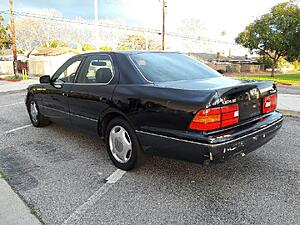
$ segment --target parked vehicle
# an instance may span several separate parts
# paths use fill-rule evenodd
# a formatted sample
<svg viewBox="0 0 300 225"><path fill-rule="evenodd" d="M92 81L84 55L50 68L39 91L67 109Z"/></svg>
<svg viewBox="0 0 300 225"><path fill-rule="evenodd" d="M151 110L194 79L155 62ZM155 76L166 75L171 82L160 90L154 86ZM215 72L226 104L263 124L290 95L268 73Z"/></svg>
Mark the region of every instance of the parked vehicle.
<svg viewBox="0 0 300 225"><path fill-rule="evenodd" d="M53 76L44 76L40 78L40 84L32 85L28 87L26 103L32 124L37 127L47 126L50 122L62 123L79 130L99 135L104 138L108 154L116 167L125 170L129 170L142 163L146 153L167 152L175 156L181 154L184 159L194 159L214 161L225 160L235 155L244 155L260 147L273 138L282 125L283 117L279 112L275 111L277 103L277 90L275 84L269 81L259 81L242 80L225 77L201 63L183 54L170 52L115 51L117 52L100 52L88 53L72 57L55 72Z"/></svg>

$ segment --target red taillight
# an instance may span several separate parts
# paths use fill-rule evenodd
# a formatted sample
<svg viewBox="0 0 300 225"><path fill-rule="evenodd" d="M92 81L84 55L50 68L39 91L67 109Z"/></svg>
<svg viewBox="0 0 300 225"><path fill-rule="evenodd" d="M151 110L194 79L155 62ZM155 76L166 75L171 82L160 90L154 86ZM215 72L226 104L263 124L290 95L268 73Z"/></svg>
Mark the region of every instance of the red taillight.
<svg viewBox="0 0 300 225"><path fill-rule="evenodd" d="M203 109L197 112L197 113L191 122L189 126L190 129L196 130L207 131L214 130L230 126L238 123L239 116L239 112L238 105L234 104L235 105L231 105L220 107L207 109Z"/></svg>
<svg viewBox="0 0 300 225"><path fill-rule="evenodd" d="M233 125L238 123L239 117L239 109L237 104L233 104L235 105L232 105L221 107L222 117L222 121L221 128Z"/></svg>
<svg viewBox="0 0 300 225"><path fill-rule="evenodd" d="M277 93L269 96L267 96L263 98L262 113L268 113L275 110L277 106Z"/></svg>
<svg viewBox="0 0 300 225"><path fill-rule="evenodd" d="M220 106L219 108L205 109L199 111L195 116L191 122L189 128L195 130L201 130L205 131L208 130L212 130L220 128L221 124L221 111Z"/></svg>

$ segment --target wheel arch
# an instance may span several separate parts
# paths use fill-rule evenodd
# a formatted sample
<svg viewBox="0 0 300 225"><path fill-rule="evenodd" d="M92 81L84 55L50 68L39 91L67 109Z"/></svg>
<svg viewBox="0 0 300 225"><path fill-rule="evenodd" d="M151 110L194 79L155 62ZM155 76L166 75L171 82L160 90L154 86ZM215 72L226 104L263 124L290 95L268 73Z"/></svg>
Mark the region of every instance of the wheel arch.
<svg viewBox="0 0 300 225"><path fill-rule="evenodd" d="M111 120L117 117L121 117L122 118L129 123L132 127L134 130L134 126L133 124L125 114L119 110L112 108L108 108L99 119L98 124L98 133L100 137L104 137L107 126Z"/></svg>

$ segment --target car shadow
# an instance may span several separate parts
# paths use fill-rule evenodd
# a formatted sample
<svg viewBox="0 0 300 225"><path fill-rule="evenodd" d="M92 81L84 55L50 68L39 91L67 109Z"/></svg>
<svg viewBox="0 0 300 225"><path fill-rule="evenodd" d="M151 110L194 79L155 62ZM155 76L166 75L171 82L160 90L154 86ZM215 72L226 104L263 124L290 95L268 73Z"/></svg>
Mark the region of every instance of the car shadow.
<svg viewBox="0 0 300 225"><path fill-rule="evenodd" d="M147 162L139 168L135 169L130 172L135 174L146 173L156 177L156 179L169 177L172 181L172 174L176 173L176 179L184 179L189 177L196 182L196 180L203 182L207 181L230 182L235 183L237 179L240 184L250 182L257 177L267 180L275 173L285 173L283 169L279 166L280 162L279 159L269 158L266 154L266 152L260 149L243 157L235 157L224 162L210 163L209 165L205 165L200 161L191 161L183 160L180 156L176 155L176 157L167 157L164 155L148 155ZM67 139L71 139L75 140L78 139L82 146L87 146L91 145L97 147L91 148L83 148L83 151L97 151L97 155L103 160L104 159L111 163L106 151L104 141L97 136L93 136L73 130L57 124L53 124L48 127L43 129L57 130L54 132L59 132ZM275 175L273 179L277 179Z"/></svg>

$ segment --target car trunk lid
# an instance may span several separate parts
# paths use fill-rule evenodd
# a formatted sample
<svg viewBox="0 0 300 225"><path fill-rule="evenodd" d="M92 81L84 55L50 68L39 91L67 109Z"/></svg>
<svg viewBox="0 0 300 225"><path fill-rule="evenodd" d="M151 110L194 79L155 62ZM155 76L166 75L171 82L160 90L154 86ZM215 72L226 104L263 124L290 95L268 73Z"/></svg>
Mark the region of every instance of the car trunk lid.
<svg viewBox="0 0 300 225"><path fill-rule="evenodd" d="M211 108L217 106L221 106L233 104L238 104L239 110L239 122L244 121L262 114L262 102L264 97L272 94L276 93L276 87L273 82L269 81L257 81L237 79L222 76L218 77L209 79L192 81L185 81L165 82L156 84L156 85L170 88L192 90L197 91L195 90L203 91L208 90L215 91L216 95L211 101L207 103L206 108Z"/></svg>

